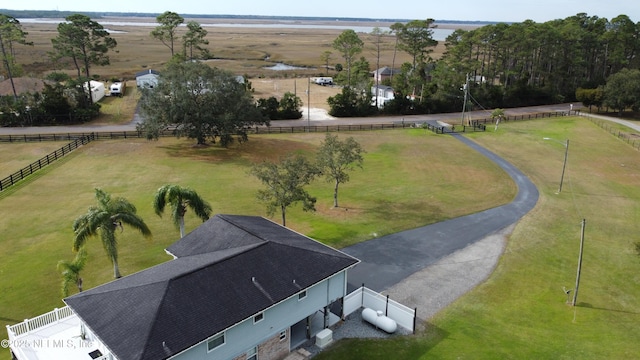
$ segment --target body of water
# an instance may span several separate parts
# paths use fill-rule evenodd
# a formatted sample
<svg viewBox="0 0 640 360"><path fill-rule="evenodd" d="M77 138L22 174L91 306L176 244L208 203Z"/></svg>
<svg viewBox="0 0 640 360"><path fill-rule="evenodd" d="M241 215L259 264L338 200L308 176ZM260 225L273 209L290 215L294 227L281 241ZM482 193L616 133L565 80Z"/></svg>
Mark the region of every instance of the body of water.
<svg viewBox="0 0 640 360"><path fill-rule="evenodd" d="M315 68L309 67L302 67L290 65L282 63L275 63L277 64L270 66L264 67L262 68L275 71L296 70L315 70Z"/></svg>

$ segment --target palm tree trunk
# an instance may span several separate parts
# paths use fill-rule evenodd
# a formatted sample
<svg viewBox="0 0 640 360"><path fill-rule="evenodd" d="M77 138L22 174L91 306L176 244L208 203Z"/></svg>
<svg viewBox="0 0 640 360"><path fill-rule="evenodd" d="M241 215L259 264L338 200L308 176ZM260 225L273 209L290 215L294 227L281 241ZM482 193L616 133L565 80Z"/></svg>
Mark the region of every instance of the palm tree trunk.
<svg viewBox="0 0 640 360"><path fill-rule="evenodd" d="M182 239L185 235L185 225L184 218L182 215L179 220L180 236Z"/></svg>
<svg viewBox="0 0 640 360"><path fill-rule="evenodd" d="M117 279L122 277L120 272L119 269L118 263L116 258L114 257L112 257L112 260L114 268L114 278L116 278Z"/></svg>

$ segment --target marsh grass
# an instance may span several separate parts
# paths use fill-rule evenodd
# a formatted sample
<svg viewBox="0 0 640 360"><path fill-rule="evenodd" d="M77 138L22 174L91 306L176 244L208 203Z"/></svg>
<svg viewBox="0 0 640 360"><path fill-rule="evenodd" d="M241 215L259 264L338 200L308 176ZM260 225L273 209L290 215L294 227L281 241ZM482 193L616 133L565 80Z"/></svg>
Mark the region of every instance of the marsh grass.
<svg viewBox="0 0 640 360"><path fill-rule="evenodd" d="M326 74L324 64L320 59L321 54L327 50L333 53L329 66L344 62L340 54L331 47L333 40L340 34L342 30L322 29L283 29L220 27L206 27L210 44L208 47L215 59L211 64L240 75L247 75L253 78L264 77L299 77L320 76ZM150 36L153 26L114 26L108 25L108 29L120 31L110 35L118 42L117 51L109 54L111 62L109 66L91 68L93 73L99 75L104 81L114 77L123 77L132 81L136 72L150 68L161 70L171 57L169 48ZM52 64L47 54L51 51L51 39L57 35L56 24L42 24L24 23L22 28L29 33L28 40L34 42L34 47L17 47L17 59L27 74L36 76L56 70L75 75L73 68L68 64ZM380 59L381 66L391 66L393 58L395 40L394 36L385 36ZM362 55L369 59L370 64L375 67L373 44L368 34L358 34L366 45ZM283 72L263 69L278 62L309 68L307 69ZM396 68L411 58L405 53L398 51L396 55ZM442 41L430 56L438 58L445 49ZM185 28L179 28L177 36L181 37ZM372 26L389 26L385 23L376 23ZM211 20L193 19L203 23ZM137 21L129 18L120 21Z"/></svg>
<svg viewBox="0 0 640 360"><path fill-rule="evenodd" d="M476 141L502 156L525 172L536 184L541 194L538 205L518 223L494 272L489 279L428 321L426 331L415 336L384 341L354 340L339 343L332 349L320 355L317 359L384 359L391 358L426 359L623 359L636 357L640 348L640 261L635 250L635 243L640 226L638 222L640 191L639 183L640 161L636 150L585 119L577 118L561 118L548 120L507 123L497 132L477 133L472 136ZM584 255L577 307L567 305L563 286L573 289L575 283L582 219L586 219ZM571 142L563 193L556 194L562 165L564 148L561 144L543 140L544 136L562 140L569 138Z"/></svg>

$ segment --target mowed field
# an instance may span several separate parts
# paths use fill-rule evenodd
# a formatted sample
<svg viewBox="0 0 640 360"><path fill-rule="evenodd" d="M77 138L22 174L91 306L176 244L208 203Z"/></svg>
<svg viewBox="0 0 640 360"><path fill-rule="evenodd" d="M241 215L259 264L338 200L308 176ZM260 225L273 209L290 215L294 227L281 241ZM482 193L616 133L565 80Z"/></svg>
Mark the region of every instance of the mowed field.
<svg viewBox="0 0 640 360"><path fill-rule="evenodd" d="M517 166L535 182L540 192L539 204L515 227L495 272L486 282L425 323L426 330L413 336L382 340L352 340L338 342L320 355L319 359L456 359L632 359L639 353L640 261L636 252L640 198L638 174L640 166L637 150L582 117L561 118L503 123L498 131L467 135ZM93 187L101 187L115 196L123 196L133 202L155 235L151 242L129 229L120 234L120 266L125 275L168 260L162 249L177 239L177 231L168 219L156 216L150 208L154 190L167 182L193 187L212 203L216 213L264 215L264 206L256 201L255 192L261 185L246 172L252 163L275 159L286 153L312 154L324 134L252 135L249 142L226 150L216 146L194 147L192 141L166 138L151 142L135 139L93 142L0 195L0 207L3 211L0 264L1 325L12 324L62 305L59 293L60 277L54 266L58 260L71 259L72 221L94 203ZM331 185L320 180L308 188L318 199L317 213L306 213L294 206L288 213L288 225L297 231L339 248L370 238L489 208L509 201L516 192L513 184L500 169L452 137L435 134L419 129L343 133L338 136L354 136L367 150L364 169L355 171L340 193L342 208L331 209ZM89 264L83 274L86 289L111 280L112 269L98 240L89 242ZM580 234L580 220L587 219L581 287L577 307L567 306L562 287L572 288L575 280ZM564 150L562 145L542 138L572 139L563 192L556 195ZM193 230L200 222L188 215L187 228ZM10 154L13 144L0 144L1 153Z"/></svg>
<svg viewBox="0 0 640 360"><path fill-rule="evenodd" d="M192 187L212 205L215 213L241 214L266 216L264 205L256 201L256 192L262 185L248 173L251 164L265 160L274 160L291 152L310 156L325 136L321 133L250 136L249 142L226 149L217 146L195 147L192 140L167 138L156 141L137 139L92 142L0 194L2 236L0 241L3 251L0 255L0 310L0 325L12 324L62 306L60 291L60 275L56 268L58 260L72 260L73 220L95 204L94 188L100 187L114 196L123 196L134 204L153 232L153 240L148 241L127 227L119 236L120 269L126 275L169 260L163 249L178 239L178 232L166 215L161 218L154 214L151 205L155 190L167 182ZM354 136L367 150L363 169L352 172L350 181L340 187L340 208L332 208L332 185L320 178L307 188L318 200L316 213L304 213L298 205L289 209L287 225L295 230L338 248L374 237L473 212L508 202L516 192L513 183L498 167L477 154L460 155L467 151L465 145L450 137L439 136L421 129L342 133L338 137ZM90 288L112 280L112 268L98 239L90 239L88 246L89 261L83 273L85 288ZM187 213L187 230L193 230L201 222ZM0 144L1 153L11 153L13 144ZM272 220L280 222L277 213Z"/></svg>

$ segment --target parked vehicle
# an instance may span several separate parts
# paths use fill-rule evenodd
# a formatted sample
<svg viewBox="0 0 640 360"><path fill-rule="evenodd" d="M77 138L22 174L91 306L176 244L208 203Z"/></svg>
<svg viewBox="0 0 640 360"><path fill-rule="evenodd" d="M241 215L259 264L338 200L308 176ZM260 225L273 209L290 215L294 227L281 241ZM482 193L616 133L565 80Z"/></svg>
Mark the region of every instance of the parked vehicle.
<svg viewBox="0 0 640 360"><path fill-rule="evenodd" d="M112 83L109 89L110 95L111 96L116 96L123 97L126 91L126 82L122 81L124 82L116 82Z"/></svg>
<svg viewBox="0 0 640 360"><path fill-rule="evenodd" d="M319 85L325 86L326 85L332 85L333 83L333 79L330 77L319 77L314 79L314 82Z"/></svg>

